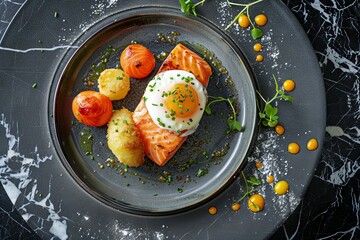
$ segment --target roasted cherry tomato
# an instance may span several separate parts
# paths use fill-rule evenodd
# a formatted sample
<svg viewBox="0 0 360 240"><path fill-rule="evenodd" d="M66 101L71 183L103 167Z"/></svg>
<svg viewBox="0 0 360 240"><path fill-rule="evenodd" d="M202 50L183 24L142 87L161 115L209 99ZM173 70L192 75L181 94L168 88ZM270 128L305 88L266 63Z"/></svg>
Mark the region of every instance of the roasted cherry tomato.
<svg viewBox="0 0 360 240"><path fill-rule="evenodd" d="M98 92L94 91L83 91L78 94L74 99L72 103L72 110L74 115L76 119L85 124L89 126L101 126L107 124L112 115L112 111L113 109L111 101L108 97Z"/></svg>
<svg viewBox="0 0 360 240"><path fill-rule="evenodd" d="M126 73L132 77L141 79L146 77L152 72L155 67L155 59L153 55L150 50L143 46L139 44L131 44L124 49L120 57L120 64L122 68Z"/></svg>

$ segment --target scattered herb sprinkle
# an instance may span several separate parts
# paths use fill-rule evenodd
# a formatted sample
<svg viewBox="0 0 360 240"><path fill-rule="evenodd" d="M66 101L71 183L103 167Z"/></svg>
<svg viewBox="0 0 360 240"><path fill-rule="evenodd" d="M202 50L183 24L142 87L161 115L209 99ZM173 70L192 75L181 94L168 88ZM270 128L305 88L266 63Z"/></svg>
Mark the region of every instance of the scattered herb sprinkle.
<svg viewBox="0 0 360 240"><path fill-rule="evenodd" d="M208 169L199 169L196 175L197 177L201 177L207 174L208 173Z"/></svg>

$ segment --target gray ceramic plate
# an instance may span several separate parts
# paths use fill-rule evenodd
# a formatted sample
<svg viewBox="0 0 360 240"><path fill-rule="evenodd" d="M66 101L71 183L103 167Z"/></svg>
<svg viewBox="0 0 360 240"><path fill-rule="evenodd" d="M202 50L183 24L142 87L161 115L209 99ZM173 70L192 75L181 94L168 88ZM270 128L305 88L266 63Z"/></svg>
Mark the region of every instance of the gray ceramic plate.
<svg viewBox="0 0 360 240"><path fill-rule="evenodd" d="M92 195L116 208L129 211L139 211L143 214L172 212L192 207L215 195L231 181L242 165L246 162L245 158L252 142L256 125L256 100L252 74L243 55L231 39L215 26L201 18L195 19L188 18L176 10L169 8L153 8L146 7L127 10L111 16L93 26L75 42L75 46L83 43L73 56L65 56L60 67L54 81L56 87L54 103L54 118L56 129L55 139L58 143L59 153L65 166L81 186ZM212 115L205 114L195 134L191 135L166 166L158 167L148 160L142 167L125 170L123 165L107 167L106 159L115 158L107 147L106 132L108 127L90 128L76 121L71 110L72 99L80 92L86 90L97 90L97 74L105 68L116 68L119 64L119 57L123 49L134 40L147 47L157 56L164 52L170 52L178 42L181 42L208 60L214 70L207 91L210 96L221 96L235 100L234 104L238 109L238 119L244 127L240 133L227 134L227 117L232 115L230 107L224 102L212 105ZM113 102L114 109L128 108L133 111L139 102L147 84L162 63L160 59L154 71L147 79L131 79L131 91L124 100ZM84 147L82 134L90 132L92 137L93 149L91 155ZM227 154L221 157L215 157L216 152L227 150ZM206 172L205 176L200 176L199 172ZM89 80L96 85L88 84ZM100 170L99 165L105 166Z"/></svg>
<svg viewBox="0 0 360 240"><path fill-rule="evenodd" d="M254 41L247 30L232 27L226 32L234 41L236 45L214 25L224 28L238 12L240 8L227 6L225 1L207 1L203 7L199 7L200 18L186 17L180 12L178 0L128 1L99 0L94 1L27 1L19 11L1 40L0 69L0 98L5 104L1 104L0 129L1 182L19 212L43 239L57 238L62 239L145 239L262 239L270 236L298 205L307 187L321 153L321 148L310 152L305 147L309 138L317 138L320 144L324 137L326 115L324 85L316 57L305 33L290 11L279 1L265 1L252 7L250 13L254 15L263 11L270 19L263 29L265 34L262 39L264 60L261 64L255 61L256 54L253 50ZM93 62L97 62L101 52L111 43L118 48L117 53L134 38L158 54L162 49L171 50L172 44L156 44L157 33L175 29L181 32L178 41L188 41L190 47L199 42L216 54L230 72L230 76L235 80L242 73L244 81L236 83L240 113L239 118L246 127L245 131L228 139L221 133L205 138L212 140L201 147L210 153L218 141L219 148L228 140L232 145L232 150L220 164L211 166L208 174L200 178L194 176L195 171L207 165L195 164L187 170L197 182L183 186L175 177L181 175L170 161L166 168L175 176L171 185L155 183L148 179L144 185L132 176L118 174L111 168L100 169L97 164L112 154L99 143L105 140L105 128L92 129L95 139L95 161L84 155L79 145L78 134L84 126L80 124L71 125L72 115L68 106L77 92L85 89L81 82ZM266 98L274 95L272 74L276 74L280 83L289 78L296 80L296 90L291 94L295 99L294 103L278 102L280 120L287 130L283 136L276 136L272 130L260 128L243 171L246 176L255 175L264 183L255 190L265 196L265 209L255 215L246 208L246 202L242 202L242 208L235 213L230 206L243 195L245 186L242 179L234 173L241 168L243 156L233 157L235 153L246 154L240 149L240 145L247 149L252 132L247 119L254 114L244 104L248 99L247 90L240 87L250 83L249 89L253 90L247 68L241 62L242 57L238 47L248 60L260 91ZM274 195L273 184L266 184L267 174L273 174L277 180L287 180L290 185L290 192L281 196ZM221 116L204 116L202 127L208 126L213 119L219 122L212 124L226 129ZM287 143L298 142L302 148L298 155L287 154ZM135 186L142 190L137 196L150 204L145 206L137 200L127 206L125 202L134 199ZM225 90L222 77L219 89L210 85L211 92L232 95L231 90ZM158 168L145 165L135 171L143 173L157 172ZM129 39L123 39L116 35L106 36L111 29L121 35L128 28ZM180 204L170 199L158 198L160 193L182 198ZM153 32L145 31L148 36L138 35L143 26L150 28L160 27ZM218 212L215 216L207 213L210 206L217 206ZM196 192L196 199L183 198L187 192ZM263 168L257 170L254 166L254 161L263 161ZM136 104L129 102L116 102L117 107L123 104L133 108ZM211 188L216 194L207 189L207 180L215 184ZM163 201L162 205L151 205L154 199ZM122 192L129 195L126 201L118 194ZM118 55L108 63L116 65ZM135 16L137 6L144 11ZM180 186L184 191L182 196L176 189ZM140 96L134 93L130 97L138 100ZM229 110L226 105L221 105L217 108ZM163 216L144 216L138 213L150 214ZM86 52L85 44L94 52ZM143 12L147 22L142 21ZM54 12L58 12L58 18L54 17ZM160 18L150 18L151 14ZM129 183L131 188L123 187ZM199 133L206 129L199 128ZM138 19L139 24L132 19ZM31 87L36 82L36 88Z"/></svg>

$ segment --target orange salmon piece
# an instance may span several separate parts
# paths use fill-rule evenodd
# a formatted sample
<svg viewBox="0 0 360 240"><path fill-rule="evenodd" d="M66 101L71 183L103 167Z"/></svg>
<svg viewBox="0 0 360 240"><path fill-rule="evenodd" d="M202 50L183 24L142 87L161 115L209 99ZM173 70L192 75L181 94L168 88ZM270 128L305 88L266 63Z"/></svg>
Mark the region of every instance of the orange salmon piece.
<svg viewBox="0 0 360 240"><path fill-rule="evenodd" d="M167 162L176 152L188 137L181 137L178 133L161 128L156 125L149 114L143 99L142 99L136 108L133 114L133 119L135 124L139 131L144 144L145 152L148 157L159 166L164 166ZM194 52L189 49L182 44L178 44L169 54L159 69L158 73L169 70L184 70L192 73L206 88L212 72L210 65Z"/></svg>

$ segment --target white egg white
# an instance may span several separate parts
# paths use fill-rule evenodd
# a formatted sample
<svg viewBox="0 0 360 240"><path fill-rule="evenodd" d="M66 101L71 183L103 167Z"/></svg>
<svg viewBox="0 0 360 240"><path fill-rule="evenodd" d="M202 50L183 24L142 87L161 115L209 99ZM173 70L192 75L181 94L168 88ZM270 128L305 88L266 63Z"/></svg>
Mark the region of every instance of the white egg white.
<svg viewBox="0 0 360 240"><path fill-rule="evenodd" d="M145 91L143 99L145 100L146 107L153 121L161 128L176 132L184 136L188 135L194 132L199 124L204 111L207 99L207 93L205 87L196 78L193 74L182 70L169 70L157 74L149 83ZM192 116L184 118L180 118L171 114L171 110L165 106L166 94L177 84L189 84L197 93L199 103Z"/></svg>

